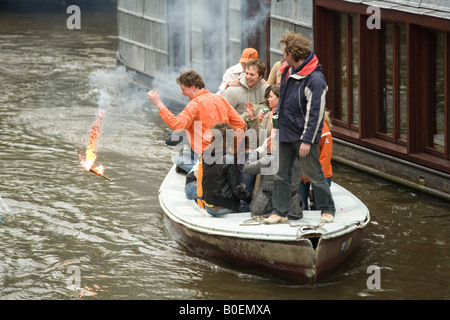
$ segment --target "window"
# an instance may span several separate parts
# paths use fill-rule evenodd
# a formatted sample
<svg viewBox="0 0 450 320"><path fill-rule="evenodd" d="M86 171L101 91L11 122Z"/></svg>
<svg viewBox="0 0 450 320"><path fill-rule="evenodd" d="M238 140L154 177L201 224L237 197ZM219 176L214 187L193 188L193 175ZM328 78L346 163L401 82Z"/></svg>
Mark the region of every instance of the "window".
<svg viewBox="0 0 450 320"><path fill-rule="evenodd" d="M376 70L376 129L377 137L398 143L402 143L406 142L407 136L406 127L407 129L407 95L406 76L407 72L406 37L406 27L404 23L382 22L381 28L377 33L377 47L378 47L376 60L379 67Z"/></svg>
<svg viewBox="0 0 450 320"><path fill-rule="evenodd" d="M446 41L445 33L426 30L426 35L424 44L425 56L425 71L424 87L427 91L424 97L425 117L425 146L426 150L433 153L433 151L444 152L445 144L445 62L445 51Z"/></svg>
<svg viewBox="0 0 450 320"><path fill-rule="evenodd" d="M332 15L333 33L332 38L334 39L333 46L333 53L336 57L333 69L333 78L332 82L336 85L336 94L330 106L335 120L339 120L345 127L354 128L359 125L359 99L358 84L359 80L358 49L358 27L356 15L336 13Z"/></svg>
<svg viewBox="0 0 450 320"><path fill-rule="evenodd" d="M379 28L368 28L367 21L370 16L367 12L367 6L350 1L315 0L314 48L323 66L323 71L329 86L327 105L332 111L333 135L340 139L427 167L450 173L450 32L448 20L391 9L381 9L381 23Z"/></svg>

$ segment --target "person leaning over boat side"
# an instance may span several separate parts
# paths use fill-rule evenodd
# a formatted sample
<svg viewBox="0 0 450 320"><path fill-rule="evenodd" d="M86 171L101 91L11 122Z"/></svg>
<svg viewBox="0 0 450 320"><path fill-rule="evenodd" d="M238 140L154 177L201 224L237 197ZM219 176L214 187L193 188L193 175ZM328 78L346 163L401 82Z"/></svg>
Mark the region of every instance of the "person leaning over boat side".
<svg viewBox="0 0 450 320"><path fill-rule="evenodd" d="M252 199L252 195L246 191L240 180L239 170L237 162L236 152L237 148L237 141L233 132L231 142L227 133L230 134L234 129L229 124L221 123L216 125L212 128L213 136L211 143L205 150L201 158L203 171L201 183L203 191L202 198L206 210L210 215L219 216L234 212L240 212L249 211L249 205Z"/></svg>
<svg viewBox="0 0 450 320"><path fill-rule="evenodd" d="M326 111L325 114L324 121L321 138L319 145L319 160L321 164L323 172L328 184L331 186L333 173L332 168L332 156L333 142L332 135L330 129L332 126L331 119L329 115L330 111ZM306 175L302 175L301 181L299 185L298 191L306 205L305 210L317 210L314 201L310 207L308 199L310 189L312 188L313 200L314 198L314 187L311 183Z"/></svg>
<svg viewBox="0 0 450 320"><path fill-rule="evenodd" d="M292 32L288 32L281 37L280 41L283 45L284 58L288 65L282 71L280 95L280 100L275 112L278 116L277 126L279 138L279 170L274 179L274 185L272 201L274 209L269 218L265 219L264 223L271 224L286 221L291 202L290 188L291 170L296 156L302 161L303 170L315 187L317 209L321 211L322 221L329 223L333 221L336 209L329 186L325 178L319 161L318 146L323 123L328 86L322 73L318 59L312 50L310 41L302 35Z"/></svg>
<svg viewBox="0 0 450 320"><path fill-rule="evenodd" d="M200 75L194 71L191 70L183 73L175 80L180 87L182 95L188 97L190 101L180 114L176 116L164 105L159 94L159 90L148 92L148 99L152 104L156 106L163 121L173 130L184 129L189 133L187 136L192 150L196 155L191 163L185 165L183 168L187 173L192 169L198 157L203 151L209 143L208 137L205 137L205 132L218 123L227 123L237 129L241 129L244 133L246 129L245 121L228 102L226 99L218 95L210 93L205 87L204 81Z"/></svg>
<svg viewBox="0 0 450 320"><path fill-rule="evenodd" d="M258 51L252 48L247 48L243 50L243 51L240 59L238 63L234 65L227 69L223 76L221 85L219 86L219 90L216 94L222 95L227 88L231 86L240 86L240 81L238 80L240 76L245 70L245 64L248 60L257 59L258 57Z"/></svg>
<svg viewBox="0 0 450 320"><path fill-rule="evenodd" d="M248 60L245 66L245 74L240 77L241 86L235 87L230 87L222 94L236 110L240 115L245 111L245 105L247 101L256 104L262 104L265 100L265 89L269 86L263 79L266 69L264 63L258 59Z"/></svg>

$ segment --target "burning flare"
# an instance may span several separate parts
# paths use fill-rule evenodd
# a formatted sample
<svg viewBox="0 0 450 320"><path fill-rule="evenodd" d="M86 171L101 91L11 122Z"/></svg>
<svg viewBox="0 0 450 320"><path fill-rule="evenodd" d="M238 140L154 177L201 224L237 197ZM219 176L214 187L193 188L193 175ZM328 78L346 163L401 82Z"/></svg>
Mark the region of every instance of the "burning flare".
<svg viewBox="0 0 450 320"><path fill-rule="evenodd" d="M100 110L97 119L92 128L89 137L89 145L85 153L85 158L80 160L82 164L86 170L94 173L108 180L113 181L104 175L104 168L102 165L95 167L94 166L97 156L97 139L100 137L101 133L100 129L101 123L105 114L105 110Z"/></svg>

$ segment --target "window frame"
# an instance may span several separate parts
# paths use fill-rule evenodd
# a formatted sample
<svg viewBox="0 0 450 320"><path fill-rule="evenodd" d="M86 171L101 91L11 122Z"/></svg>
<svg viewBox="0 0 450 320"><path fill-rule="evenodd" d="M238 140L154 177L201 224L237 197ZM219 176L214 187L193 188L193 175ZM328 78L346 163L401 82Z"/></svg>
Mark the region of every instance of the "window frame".
<svg viewBox="0 0 450 320"><path fill-rule="evenodd" d="M405 25L406 39L406 125L401 121L400 112L404 111L399 103L400 91L395 91L394 102L394 109L393 136L377 132L377 124L375 120L377 115L377 92L379 84L376 78L378 53L373 47L380 35L378 29L369 29L366 24L370 16L367 12L368 4L343 1L329 0L315 0L314 5L315 19L314 44L316 53L323 66L323 72L329 84L328 106L332 110L339 98L340 89L336 90L336 82L333 67L336 57L333 51L333 23L332 14L341 14L356 15L358 33L357 37L358 47L358 92L359 126L353 126L349 124L349 118L344 122L333 117L333 135L343 140L409 161L445 172L450 173L450 54L450 31L448 27L448 20L396 10L381 8L381 18L383 22L396 24L401 23ZM424 135L427 129L427 124L424 119L427 101L425 96L430 94L425 82L422 76L427 68L423 43L430 29L445 34L444 57L444 139L444 147L442 151L426 146ZM399 47L394 49L395 61L399 62ZM395 38L399 39L400 29L395 27ZM399 77L397 76L395 87L399 88ZM393 42L400 45L399 41ZM406 131L406 136L401 135Z"/></svg>
<svg viewBox="0 0 450 320"><path fill-rule="evenodd" d="M376 86L375 119L376 119L374 136L378 138L392 142L406 147L407 143L408 132L406 132L406 139L402 139L401 134L401 109L400 70L401 66L400 37L400 29L402 24L407 28L405 23L401 22L383 20L381 30L377 30L377 42L375 51L377 55L376 59L378 65L382 65L385 61L386 56L382 54L382 49L386 38L383 32L389 23L393 28L392 41L392 76L393 87L392 96L392 119L392 135L380 131L380 122L382 121L382 117L386 118L388 115L382 114L383 105L381 97L382 97L385 86L381 85L383 75L381 73L378 67L375 71L375 76L377 77ZM386 79L384 79L384 84L386 84ZM408 64L406 60L406 69ZM407 89L406 90L406 98L407 96ZM407 29L406 31L406 38L407 36Z"/></svg>
<svg viewBox="0 0 450 320"><path fill-rule="evenodd" d="M356 55L357 70L359 71L359 51L354 52L353 42L354 36L358 37L358 30L356 30L356 35L354 35L354 24L357 23L357 15L344 12L336 12L336 14L330 17L335 26L333 29L341 35L342 27L342 17L346 18L345 34L346 44L345 43L346 51L345 59L346 71L347 71L345 84L346 94L346 101L344 102L342 96L338 93L341 93L343 89L340 79L342 78L339 74L339 70L342 66L341 62L342 56L339 56L339 59L334 60L340 62L333 65L332 75L332 81L336 87L339 86L340 90L336 90L331 109L333 113L335 123L354 131L358 131L359 127L359 98L356 102L354 99L354 91L355 87L353 85L355 79L353 71L354 69L354 59ZM341 37L337 36L332 43L333 49L336 52L340 51L342 47ZM357 91L359 94L359 85L356 86ZM345 115L343 108L346 102L345 111ZM359 78L359 75L357 75L357 82Z"/></svg>

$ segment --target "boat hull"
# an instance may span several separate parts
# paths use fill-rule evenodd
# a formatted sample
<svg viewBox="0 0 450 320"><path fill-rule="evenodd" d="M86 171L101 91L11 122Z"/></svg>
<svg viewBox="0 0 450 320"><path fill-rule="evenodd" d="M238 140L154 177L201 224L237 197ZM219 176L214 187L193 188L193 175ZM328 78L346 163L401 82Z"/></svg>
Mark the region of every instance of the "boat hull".
<svg viewBox="0 0 450 320"><path fill-rule="evenodd" d="M278 241L247 239L209 234L196 231L172 220L166 214L165 219L166 227L172 236L180 243L198 255L220 259L230 266L237 266L247 269L251 273L267 275L293 284L308 285L314 285L322 279L356 252L363 237L363 229L356 229L352 232L333 239L305 238L294 241Z"/></svg>
<svg viewBox="0 0 450 320"><path fill-rule="evenodd" d="M303 219L272 225L266 225L251 217L250 212L228 214L220 217L213 217L200 208L195 201L186 199L184 192L185 175L176 173L174 166L169 172L160 187L159 196L160 203L165 215L165 223L168 230L176 240L197 254L222 260L234 268L246 268L249 272L268 275L296 284L313 285L324 278L327 274L350 257L358 248L363 237L363 230L370 220L370 215L366 206L346 189L334 183L331 189L336 206L341 209L336 214L334 222L325 224L321 220L319 211L303 211Z"/></svg>

